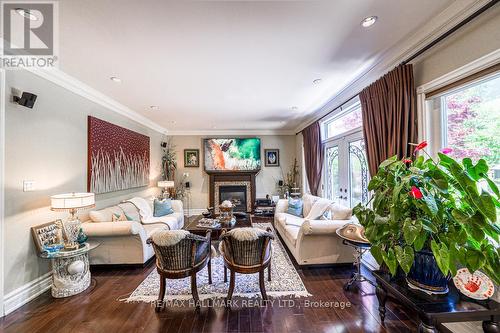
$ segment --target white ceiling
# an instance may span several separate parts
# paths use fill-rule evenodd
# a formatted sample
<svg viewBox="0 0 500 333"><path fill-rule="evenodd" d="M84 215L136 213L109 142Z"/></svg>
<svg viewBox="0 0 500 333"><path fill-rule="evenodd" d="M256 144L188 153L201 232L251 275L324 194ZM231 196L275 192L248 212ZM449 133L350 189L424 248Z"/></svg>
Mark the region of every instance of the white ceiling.
<svg viewBox="0 0 500 333"><path fill-rule="evenodd" d="M256 130L294 130L306 116L317 110L349 83L377 61L382 53L407 37L454 1L449 0L359 0L301 1L204 1L62 0L60 4L60 68L66 73L87 84L171 131ZM377 15L380 20L368 29L360 27L360 20L369 15ZM110 81L111 75L123 79L120 84ZM311 83L315 78L322 78L322 83L315 85ZM161 110L150 110L149 105L157 105ZM293 111L291 106L297 106L299 110Z"/></svg>

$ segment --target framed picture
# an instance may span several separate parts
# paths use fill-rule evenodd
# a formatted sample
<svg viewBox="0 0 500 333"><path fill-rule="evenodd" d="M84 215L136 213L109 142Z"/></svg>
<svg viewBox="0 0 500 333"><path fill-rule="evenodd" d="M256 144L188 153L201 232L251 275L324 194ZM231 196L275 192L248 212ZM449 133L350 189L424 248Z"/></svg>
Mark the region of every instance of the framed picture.
<svg viewBox="0 0 500 333"><path fill-rule="evenodd" d="M279 149L265 149L265 166L268 167L278 167L280 166L279 153Z"/></svg>
<svg viewBox="0 0 500 333"><path fill-rule="evenodd" d="M184 152L184 167L199 167L200 163L199 162L199 149L185 149Z"/></svg>
<svg viewBox="0 0 500 333"><path fill-rule="evenodd" d="M44 246L48 245L52 245L56 244L63 243L63 239L59 238L63 235L58 233L60 229L62 234L62 220L59 219L54 221L31 227L31 232L32 236L38 255L42 254L45 251Z"/></svg>

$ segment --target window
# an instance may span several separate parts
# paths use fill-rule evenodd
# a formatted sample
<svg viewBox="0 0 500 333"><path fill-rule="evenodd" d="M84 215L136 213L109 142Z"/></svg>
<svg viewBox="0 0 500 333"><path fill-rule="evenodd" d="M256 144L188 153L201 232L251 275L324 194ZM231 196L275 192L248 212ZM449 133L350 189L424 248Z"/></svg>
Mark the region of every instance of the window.
<svg viewBox="0 0 500 333"><path fill-rule="evenodd" d="M323 123L323 127L325 150L325 160L323 180L323 195L327 198L335 201L347 206L353 207L359 203L367 203L369 199L368 186L368 168L362 129L362 115L360 103L358 101L345 109L337 111L334 116Z"/></svg>

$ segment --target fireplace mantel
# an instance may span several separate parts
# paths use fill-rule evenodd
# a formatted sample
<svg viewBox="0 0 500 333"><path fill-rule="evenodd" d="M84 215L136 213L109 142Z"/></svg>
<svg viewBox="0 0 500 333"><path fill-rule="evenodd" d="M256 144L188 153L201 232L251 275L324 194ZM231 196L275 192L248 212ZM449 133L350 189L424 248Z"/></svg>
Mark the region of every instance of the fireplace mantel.
<svg viewBox="0 0 500 333"><path fill-rule="evenodd" d="M218 171L215 172L207 172L209 176L209 205L214 208L216 204L219 204L215 202L215 184L219 182L223 182L226 184L234 182L236 186L238 182L250 182L250 197L246 200L250 200L251 206L250 204L251 209L247 212L253 212L256 197L256 193L255 178L258 171L252 172L246 172Z"/></svg>

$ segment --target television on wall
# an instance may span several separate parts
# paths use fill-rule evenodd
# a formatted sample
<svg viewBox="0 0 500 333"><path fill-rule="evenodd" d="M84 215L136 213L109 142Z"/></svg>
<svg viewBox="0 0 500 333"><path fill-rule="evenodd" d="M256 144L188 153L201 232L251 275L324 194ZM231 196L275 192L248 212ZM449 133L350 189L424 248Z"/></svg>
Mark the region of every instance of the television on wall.
<svg viewBox="0 0 500 333"><path fill-rule="evenodd" d="M259 138L212 138L204 140L204 166L206 171L258 171L261 167L261 142Z"/></svg>

